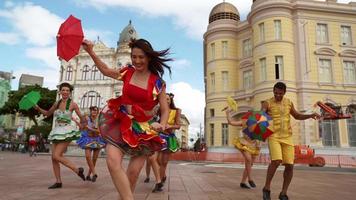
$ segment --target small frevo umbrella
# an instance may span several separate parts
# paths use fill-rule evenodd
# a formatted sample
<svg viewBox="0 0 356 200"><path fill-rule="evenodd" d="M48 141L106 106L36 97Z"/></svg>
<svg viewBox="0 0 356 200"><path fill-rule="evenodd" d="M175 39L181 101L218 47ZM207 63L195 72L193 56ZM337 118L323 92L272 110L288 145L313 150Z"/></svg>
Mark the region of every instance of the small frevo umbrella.
<svg viewBox="0 0 356 200"><path fill-rule="evenodd" d="M83 41L84 37L83 31L82 29L81 20L78 19L71 15L61 24L57 36L57 55L68 62L68 61L79 53L80 47Z"/></svg>
<svg viewBox="0 0 356 200"><path fill-rule="evenodd" d="M22 110L28 110L33 107L33 106L37 104L41 97L40 93L37 91L32 91L30 92L24 96L22 98L19 103L19 109Z"/></svg>
<svg viewBox="0 0 356 200"><path fill-rule="evenodd" d="M261 141L265 141L267 137L269 137L273 132L271 128L272 128L272 118L266 113L262 111L248 111L241 119L243 123L243 133L247 135L252 140L256 139Z"/></svg>

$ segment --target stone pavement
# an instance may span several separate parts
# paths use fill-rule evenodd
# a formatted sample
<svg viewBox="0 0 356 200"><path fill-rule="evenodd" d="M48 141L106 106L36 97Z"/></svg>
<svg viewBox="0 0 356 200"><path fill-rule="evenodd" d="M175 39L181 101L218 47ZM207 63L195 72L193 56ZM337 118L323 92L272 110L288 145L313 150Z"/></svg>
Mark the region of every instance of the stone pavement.
<svg viewBox="0 0 356 200"><path fill-rule="evenodd" d="M75 174L65 167L61 167L63 189L49 190L46 188L55 181L52 171L51 161L49 156L45 156L29 157L28 154L24 154L9 152L0 152L0 200L15 200L19 199L36 200L43 200L47 199L56 200L112 200L120 199L112 183L110 176L106 167L105 159L99 158L97 165L98 179L96 183L88 182L84 182ZM240 179L243 171L243 166L239 164L230 163L208 163L173 162L169 163L168 179L163 192L159 193L151 193L154 183L154 178L152 173L150 183L143 183L144 178L144 171L141 173L135 193L135 199L141 200L215 200L262 199L261 194L262 186L264 182L266 171L266 166L260 165L254 167L253 172L253 176L258 188L249 190L239 188ZM293 200L335 200L339 199L348 200L355 199L356 193L356 169L322 168L296 167L293 180L289 192L289 197ZM274 178L272 188L272 199L277 199L282 183L283 170L279 170ZM68 157L79 166L83 166L88 170L84 157Z"/></svg>

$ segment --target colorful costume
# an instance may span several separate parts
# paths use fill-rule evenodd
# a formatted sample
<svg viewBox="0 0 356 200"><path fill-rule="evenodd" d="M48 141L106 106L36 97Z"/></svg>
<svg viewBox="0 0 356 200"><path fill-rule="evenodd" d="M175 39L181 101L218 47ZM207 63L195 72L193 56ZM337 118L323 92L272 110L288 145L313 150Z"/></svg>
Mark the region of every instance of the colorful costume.
<svg viewBox="0 0 356 200"><path fill-rule="evenodd" d="M122 96L109 100L107 106L102 111L99 116L99 130L105 140L111 144L119 148L126 153L132 156L147 155L151 155L155 151L159 151L165 142L159 137L158 133L150 128L151 123L155 122L153 118L156 114L155 109L158 103L158 95L165 86L162 80L159 76L151 73L149 77L146 89L130 84L131 78L135 70L132 66L127 66L120 71L120 76L118 79L123 81Z"/></svg>
<svg viewBox="0 0 356 200"><path fill-rule="evenodd" d="M54 143L66 141L70 141L78 139L80 136L80 131L76 130L76 127L71 124L71 119L72 113L69 109L70 104L70 100L67 101L66 109L67 110L63 111L57 108L54 113L55 123L54 127L50 133L47 139Z"/></svg>
<svg viewBox="0 0 356 200"><path fill-rule="evenodd" d="M243 136L235 138L233 143L237 149L241 150L242 151L246 151L250 153L252 155L259 155L260 151L260 142L257 140L251 140L247 135L243 134Z"/></svg>
<svg viewBox="0 0 356 200"><path fill-rule="evenodd" d="M81 136L79 140L77 140L77 144L83 149L89 148L92 149L99 149L103 148L106 144L105 142L98 132L92 131L88 129L82 131ZM88 127L92 128L93 129L97 129L96 126L96 119L94 122L89 116L87 119L88 123Z"/></svg>
<svg viewBox="0 0 356 200"><path fill-rule="evenodd" d="M282 102L276 102L274 97L270 98L272 99L267 100L268 106L267 113L272 117L273 123L273 128L274 132L268 139L268 143L270 154L271 160L282 160L283 164L294 164L294 146L293 142L291 125L290 120L290 111L293 105L291 101L287 98L283 97Z"/></svg>
<svg viewBox="0 0 356 200"><path fill-rule="evenodd" d="M167 142L163 146L162 151L169 150L167 151L175 152L179 149L179 145L178 144L177 137L175 136L174 129L173 131L165 133L160 133L160 137ZM171 109L169 114L168 123L166 124L173 125L175 124L175 120L177 111L176 109Z"/></svg>

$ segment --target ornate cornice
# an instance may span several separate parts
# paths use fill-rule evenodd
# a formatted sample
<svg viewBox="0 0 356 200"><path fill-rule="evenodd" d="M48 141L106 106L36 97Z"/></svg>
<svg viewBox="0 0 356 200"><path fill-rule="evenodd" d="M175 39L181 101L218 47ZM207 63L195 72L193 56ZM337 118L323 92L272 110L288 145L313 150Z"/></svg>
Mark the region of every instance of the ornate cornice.
<svg viewBox="0 0 356 200"><path fill-rule="evenodd" d="M355 50L347 49L348 50L344 50L341 52L339 54L340 57L349 57L356 58L356 51Z"/></svg>
<svg viewBox="0 0 356 200"><path fill-rule="evenodd" d="M334 56L338 53L336 51L330 48L326 47L322 47L322 48L317 49L313 52L317 55L323 55L330 56Z"/></svg>

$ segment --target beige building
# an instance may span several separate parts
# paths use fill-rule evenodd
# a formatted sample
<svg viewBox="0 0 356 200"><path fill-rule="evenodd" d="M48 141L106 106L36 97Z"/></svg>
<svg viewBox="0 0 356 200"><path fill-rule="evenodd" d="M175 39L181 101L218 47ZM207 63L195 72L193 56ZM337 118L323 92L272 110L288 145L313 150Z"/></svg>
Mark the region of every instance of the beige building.
<svg viewBox="0 0 356 200"><path fill-rule="evenodd" d="M38 85L42 87L44 78L41 76L32 75L28 74L21 74L21 76L19 80L19 88L26 86L33 85Z"/></svg>
<svg viewBox="0 0 356 200"><path fill-rule="evenodd" d="M226 2L220 3L213 8L209 17L209 24L204 35L204 77L206 93L205 124L205 135L208 146L212 149L216 147L231 147L233 139L239 134L240 130L227 124L225 113L221 111L226 105L226 97L231 96L238 102L239 110L235 117L241 116L243 112L252 109L259 110L261 101L272 97L272 87L278 80L287 84L287 91L286 96L292 100L297 110L305 112L311 112L318 108L312 106L318 101L322 101L334 106L344 106L343 110L353 111L356 103L356 72L355 68L356 56L356 3L342 4L334 0L319 1L313 0L254 0L246 21L240 21L239 13L235 6ZM321 147L356 147L356 114L350 119L316 121L312 120L300 121L292 120L292 126L295 144L308 144Z"/></svg>
<svg viewBox="0 0 356 200"><path fill-rule="evenodd" d="M179 143L180 148L186 149L188 148L189 136L189 131L188 133L190 123L186 115L182 114L181 115L181 128L175 132L177 138Z"/></svg>

